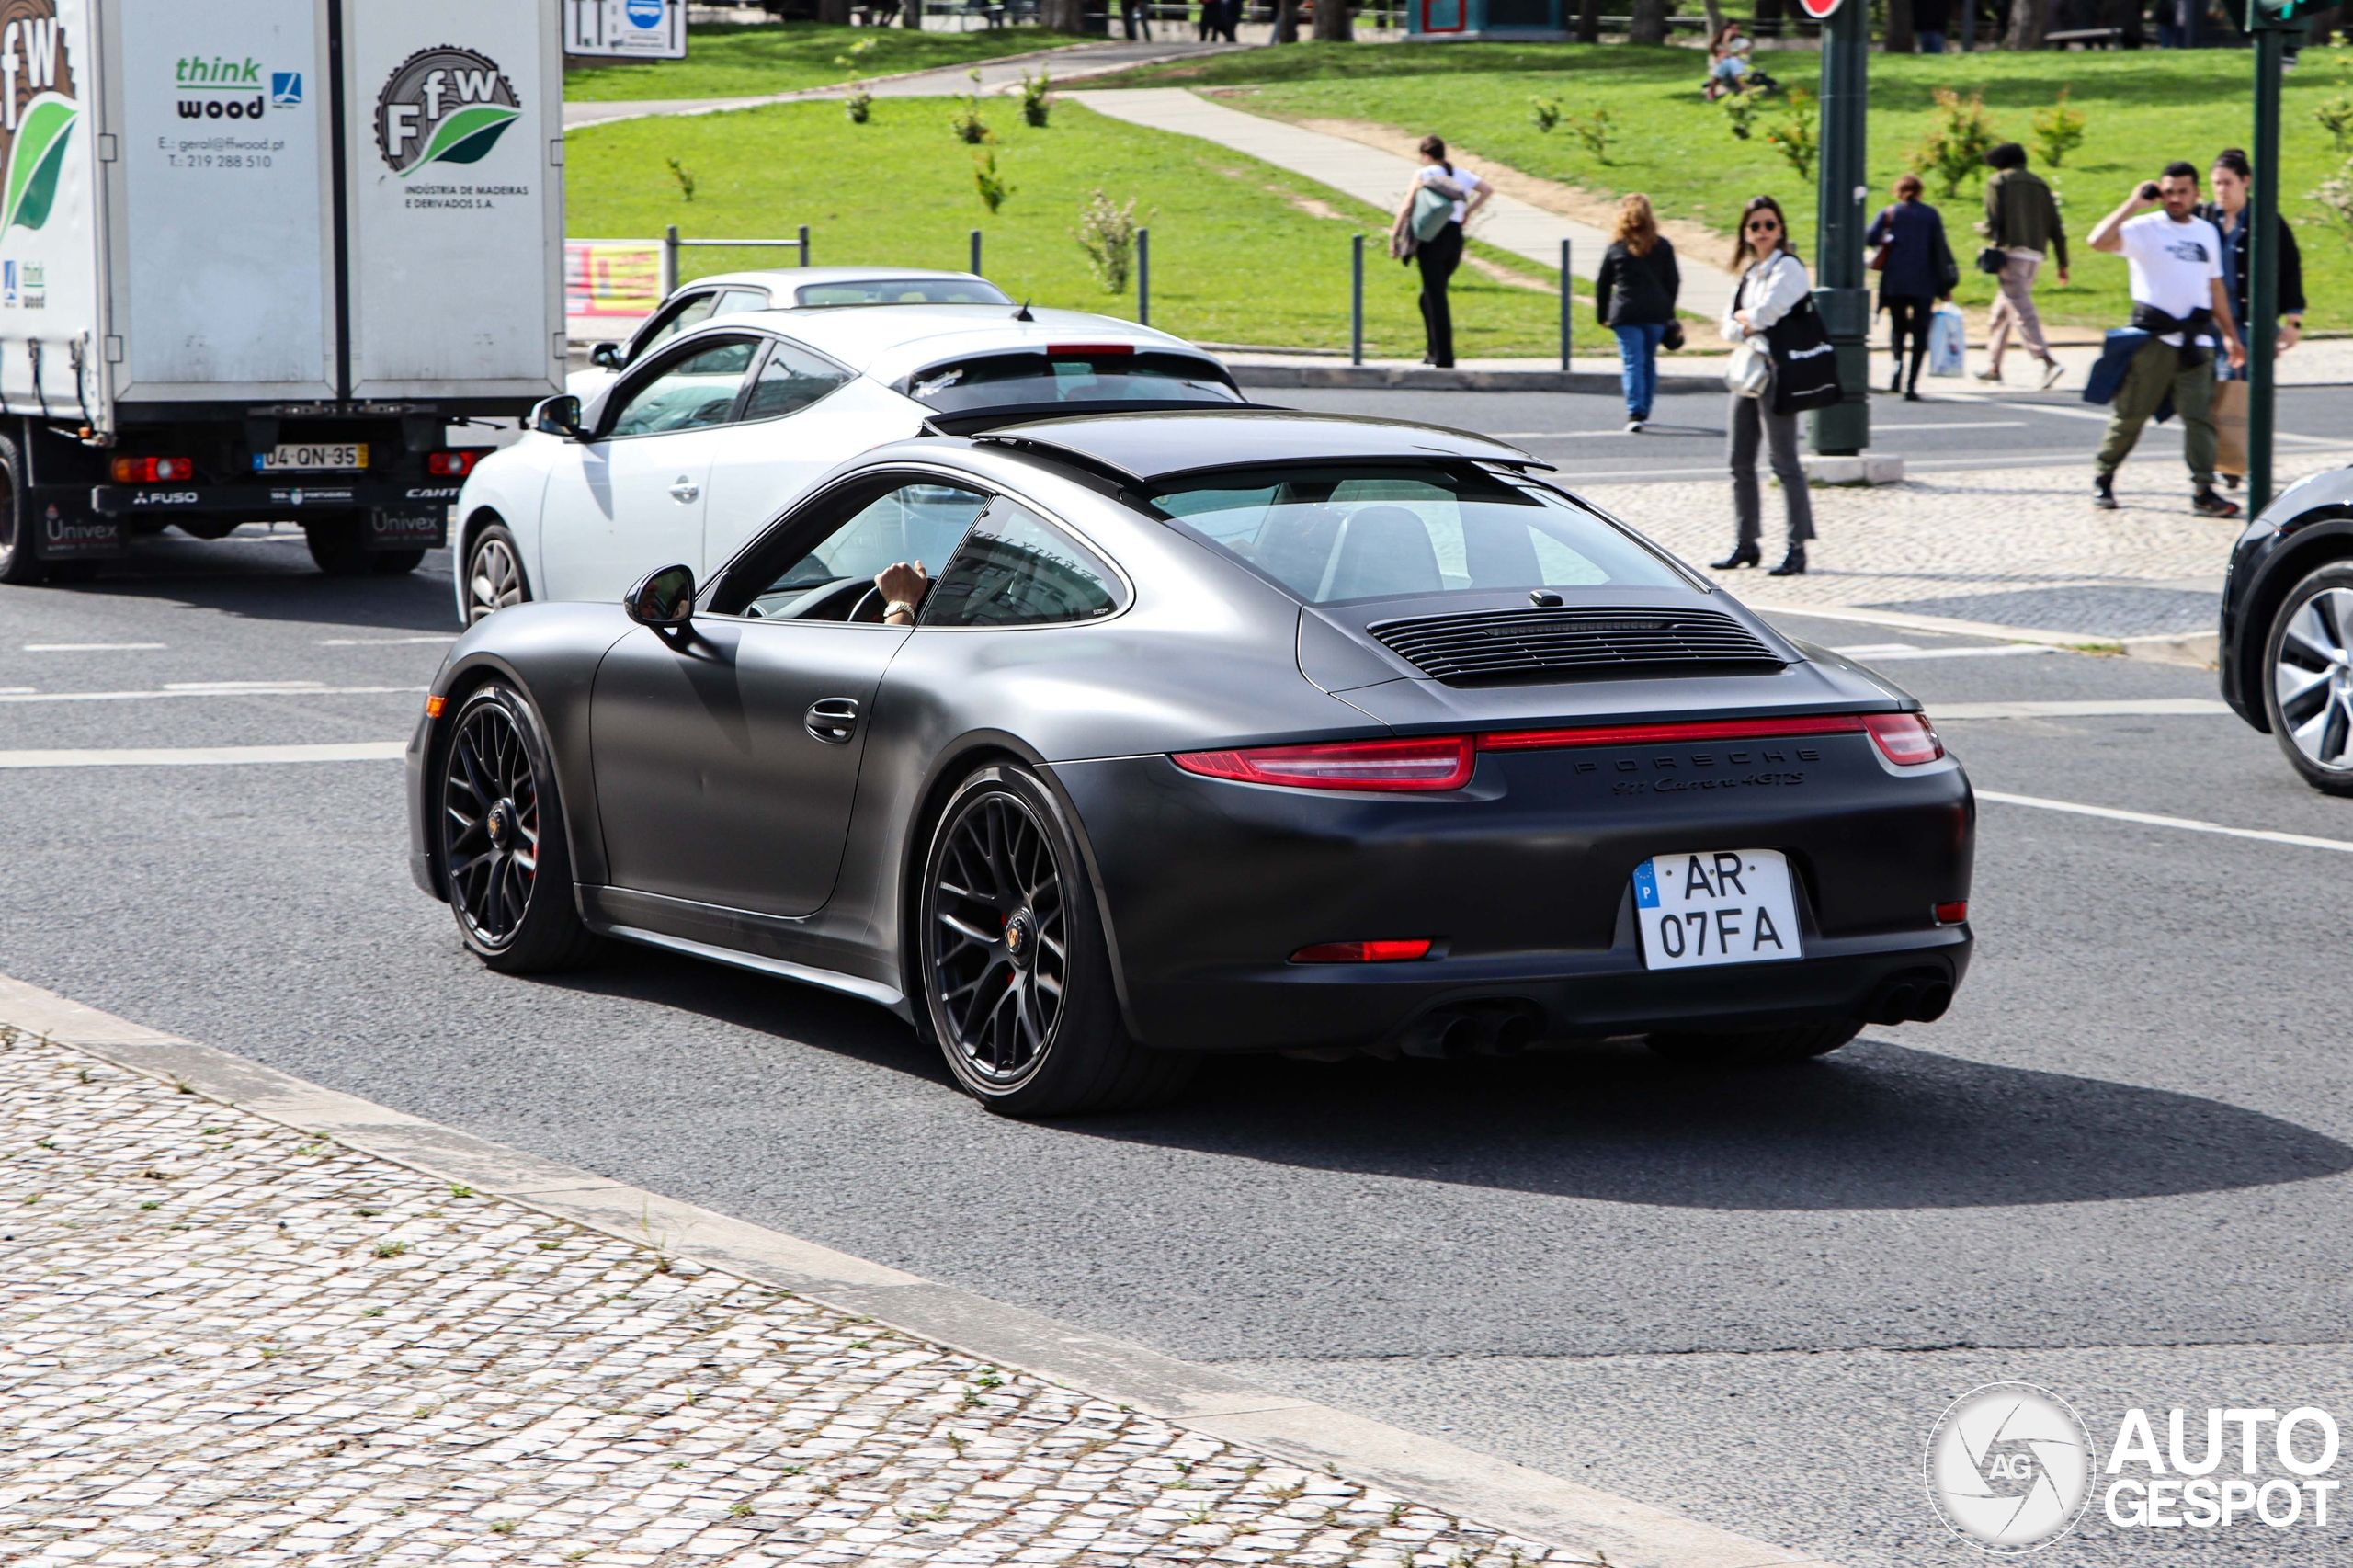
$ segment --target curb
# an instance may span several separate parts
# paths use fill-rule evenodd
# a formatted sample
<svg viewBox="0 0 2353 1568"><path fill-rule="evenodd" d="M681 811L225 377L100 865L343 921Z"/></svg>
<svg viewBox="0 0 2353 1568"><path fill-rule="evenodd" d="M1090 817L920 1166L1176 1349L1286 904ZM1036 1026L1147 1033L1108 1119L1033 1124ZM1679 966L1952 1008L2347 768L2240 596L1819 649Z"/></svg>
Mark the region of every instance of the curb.
<svg viewBox="0 0 2353 1568"><path fill-rule="evenodd" d="M2141 660L2212 668L2219 660L2219 632L2169 633L2119 638L2098 633L2050 631L1904 612L1868 610L1845 607L1816 607L1768 602L1745 597L1740 602L1760 614L1794 616L1942 634L1971 636L2051 646L2076 652L2122 655Z"/></svg>
<svg viewBox="0 0 2353 1568"><path fill-rule="evenodd" d="M769 1285L987 1361L1006 1366L1300 1466L1327 1469L1540 1543L1587 1552L1612 1568L1831 1568L1836 1564L1344 1411L1267 1391L1227 1374L581 1170L301 1080L249 1059L123 1020L0 974L0 1021L131 1071L426 1175L759 1284Z"/></svg>
<svg viewBox="0 0 2353 1568"><path fill-rule="evenodd" d="M1622 390L1620 377L1612 372L1479 369L1384 366L1260 365L1228 363L1237 384L1245 387L1392 389L1539 392L1617 393ZM1721 376L1660 376L1657 387L1659 394L1724 392Z"/></svg>

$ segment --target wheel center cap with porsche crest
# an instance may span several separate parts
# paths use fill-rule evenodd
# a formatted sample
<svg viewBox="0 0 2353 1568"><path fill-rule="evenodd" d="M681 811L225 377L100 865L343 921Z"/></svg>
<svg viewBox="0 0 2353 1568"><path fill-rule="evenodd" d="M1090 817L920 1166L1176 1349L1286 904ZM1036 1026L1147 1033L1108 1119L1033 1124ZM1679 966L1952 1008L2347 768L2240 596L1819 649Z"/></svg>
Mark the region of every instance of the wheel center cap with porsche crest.
<svg viewBox="0 0 2353 1568"><path fill-rule="evenodd" d="M1034 952L1036 931L1034 916L1027 909L1015 914L1006 924L1003 939L1006 953L1016 963L1027 967Z"/></svg>
<svg viewBox="0 0 2353 1568"><path fill-rule="evenodd" d="M517 810L510 801L502 800L492 806L485 822L486 831L494 848L503 851L510 847L516 835Z"/></svg>

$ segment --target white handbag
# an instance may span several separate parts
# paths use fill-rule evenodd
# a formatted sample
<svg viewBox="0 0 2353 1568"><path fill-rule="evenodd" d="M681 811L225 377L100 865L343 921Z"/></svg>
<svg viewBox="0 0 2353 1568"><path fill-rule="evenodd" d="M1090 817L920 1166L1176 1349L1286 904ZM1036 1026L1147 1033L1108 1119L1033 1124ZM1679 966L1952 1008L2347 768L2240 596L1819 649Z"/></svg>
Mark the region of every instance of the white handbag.
<svg viewBox="0 0 2353 1568"><path fill-rule="evenodd" d="M1725 372L1726 384L1732 392L1745 397L1761 397L1771 385L1772 366L1769 352L1750 339L1734 344Z"/></svg>

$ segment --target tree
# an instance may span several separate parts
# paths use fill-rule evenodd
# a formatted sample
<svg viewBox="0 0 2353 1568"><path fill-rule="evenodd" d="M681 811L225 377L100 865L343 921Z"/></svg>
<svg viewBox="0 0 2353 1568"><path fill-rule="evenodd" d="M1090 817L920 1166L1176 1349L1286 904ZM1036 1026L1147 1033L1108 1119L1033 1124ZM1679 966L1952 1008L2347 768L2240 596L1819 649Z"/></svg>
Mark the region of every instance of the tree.
<svg viewBox="0 0 2353 1568"><path fill-rule="evenodd" d="M1297 0L1277 0L1277 6L1272 40L1275 44L1288 44L1299 41Z"/></svg>
<svg viewBox="0 0 2353 1568"><path fill-rule="evenodd" d="M1040 0L1040 24L1048 29L1072 34L1084 34L1086 28L1086 0Z"/></svg>
<svg viewBox="0 0 2353 1568"><path fill-rule="evenodd" d="M1667 0L1633 0L1628 41L1633 44L1657 46L1664 44L1666 37Z"/></svg>
<svg viewBox="0 0 2353 1568"><path fill-rule="evenodd" d="M1917 52L1918 45L1914 21L1912 0L1886 0L1886 14L1884 45L1886 52L1893 54L1912 54Z"/></svg>
<svg viewBox="0 0 2353 1568"><path fill-rule="evenodd" d="M852 0L818 0L817 19L822 23L847 26L850 22Z"/></svg>
<svg viewBox="0 0 2353 1568"><path fill-rule="evenodd" d="M919 29L923 27L924 8L924 0L903 0L900 14L900 24L904 28Z"/></svg>
<svg viewBox="0 0 2353 1568"><path fill-rule="evenodd" d="M1578 42L1587 44L1598 43L1599 35L1600 0L1580 0L1575 37Z"/></svg>
<svg viewBox="0 0 2353 1568"><path fill-rule="evenodd" d="M1351 18L1347 0L1316 0L1313 20L1313 37L1321 41L1353 41Z"/></svg>
<svg viewBox="0 0 2353 1568"><path fill-rule="evenodd" d="M2145 46L2143 14L2143 0L2102 0L2099 10L2099 25L2119 28L2122 34L2122 46L2129 49L2136 49ZM2312 36L2323 38L2326 35L2316 31Z"/></svg>
<svg viewBox="0 0 2353 1568"><path fill-rule="evenodd" d="M1706 35L1709 45L1712 49L1715 40L1721 33L1724 21L1720 0L1703 0L1703 8L1707 31Z"/></svg>
<svg viewBox="0 0 2353 1568"><path fill-rule="evenodd" d="M2012 0L2007 33L2003 45L2012 51L2040 50L2044 45L2044 37L2049 28L2049 0Z"/></svg>

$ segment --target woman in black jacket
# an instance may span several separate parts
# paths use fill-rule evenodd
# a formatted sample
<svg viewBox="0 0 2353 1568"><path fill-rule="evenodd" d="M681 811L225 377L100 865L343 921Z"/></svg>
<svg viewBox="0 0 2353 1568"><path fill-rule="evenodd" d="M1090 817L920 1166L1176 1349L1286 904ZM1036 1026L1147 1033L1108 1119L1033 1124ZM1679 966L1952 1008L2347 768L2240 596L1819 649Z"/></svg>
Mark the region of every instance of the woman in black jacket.
<svg viewBox="0 0 2353 1568"><path fill-rule="evenodd" d="M1658 232L1653 209L1645 194L1632 193L1623 198L1620 215L1595 281L1597 320L1613 330L1620 347L1622 384L1630 433L1641 432L1649 419L1656 390L1656 354L1675 321L1679 276L1672 244Z"/></svg>
<svg viewBox="0 0 2353 1568"><path fill-rule="evenodd" d="M1879 308L1891 316L1890 350L1895 366L1889 392L1901 391L1906 401L1919 401L1916 387L1927 352L1930 321L1936 301L1949 300L1960 276L1938 210L1922 202L1923 184L1915 175L1900 176L1894 186L1895 202L1880 212L1866 235L1866 244L1881 247ZM1908 337L1911 352L1908 381L1904 376L1904 358Z"/></svg>

